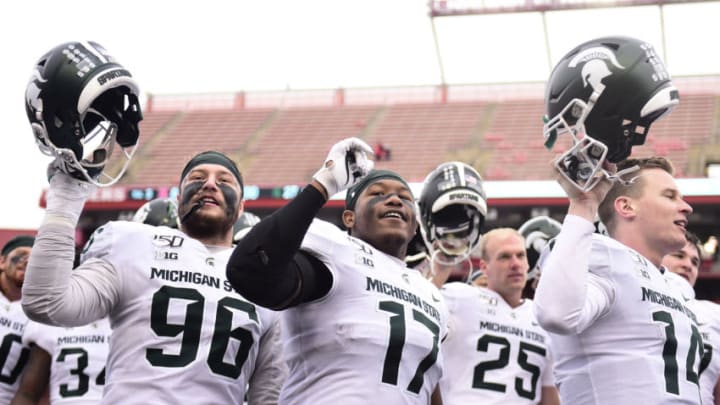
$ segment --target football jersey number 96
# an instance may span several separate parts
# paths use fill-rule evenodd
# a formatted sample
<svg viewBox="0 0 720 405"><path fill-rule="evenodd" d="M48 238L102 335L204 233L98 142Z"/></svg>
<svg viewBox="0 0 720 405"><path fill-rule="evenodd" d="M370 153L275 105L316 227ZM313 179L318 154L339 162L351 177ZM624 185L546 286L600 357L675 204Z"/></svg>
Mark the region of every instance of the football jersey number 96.
<svg viewBox="0 0 720 405"><path fill-rule="evenodd" d="M182 340L180 350L174 354L167 354L160 348L148 348L146 352L146 358L153 366L164 367L185 367L197 358L200 342L205 300L202 294L195 289L169 286L164 286L153 294L151 316L151 328L158 336L175 337L182 333ZM239 377L254 341L252 333L244 328L239 327L232 329L233 313L231 309L235 309L246 313L251 320L258 323L258 317L254 305L244 301L230 297L224 297L218 301L214 328L210 347L207 359L207 364L214 373L235 379ZM185 315L183 324L172 324L168 322L170 304L173 299L189 301ZM223 358L231 338L236 339L240 344L232 364L224 362Z"/></svg>

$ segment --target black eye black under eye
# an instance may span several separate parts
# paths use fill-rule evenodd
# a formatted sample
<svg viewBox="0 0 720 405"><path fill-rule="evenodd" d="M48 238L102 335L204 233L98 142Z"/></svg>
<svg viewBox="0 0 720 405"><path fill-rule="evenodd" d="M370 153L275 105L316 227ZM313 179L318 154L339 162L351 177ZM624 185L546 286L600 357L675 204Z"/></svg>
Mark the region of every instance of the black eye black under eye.
<svg viewBox="0 0 720 405"><path fill-rule="evenodd" d="M14 265L17 264L22 261L26 261L29 257L29 255L23 254L25 255L20 255L14 256L10 258L10 262Z"/></svg>

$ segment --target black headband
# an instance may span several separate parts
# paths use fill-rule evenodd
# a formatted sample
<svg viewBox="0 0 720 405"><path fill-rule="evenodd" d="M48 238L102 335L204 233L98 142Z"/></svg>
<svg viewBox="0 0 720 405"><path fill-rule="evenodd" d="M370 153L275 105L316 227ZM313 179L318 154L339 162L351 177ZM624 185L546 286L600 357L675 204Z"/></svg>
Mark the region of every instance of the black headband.
<svg viewBox="0 0 720 405"><path fill-rule="evenodd" d="M402 183L410 190L411 189L408 183L398 174L392 171L386 170L372 170L369 174L353 186L347 191L345 202L345 209L350 210L354 210L358 198L364 189L381 179L385 179L386 178L396 180Z"/></svg>
<svg viewBox="0 0 720 405"><path fill-rule="evenodd" d="M215 151L206 151L196 155L187 163L182 172L180 179L180 185L188 173L195 167L202 164L215 164L223 166L229 170L236 178L242 190L243 186L243 182L241 174L234 161L222 153Z"/></svg>
<svg viewBox="0 0 720 405"><path fill-rule="evenodd" d="M35 238L33 236L25 235L19 235L10 240L4 245L0 254L5 257L8 253L19 247L32 247L34 243Z"/></svg>

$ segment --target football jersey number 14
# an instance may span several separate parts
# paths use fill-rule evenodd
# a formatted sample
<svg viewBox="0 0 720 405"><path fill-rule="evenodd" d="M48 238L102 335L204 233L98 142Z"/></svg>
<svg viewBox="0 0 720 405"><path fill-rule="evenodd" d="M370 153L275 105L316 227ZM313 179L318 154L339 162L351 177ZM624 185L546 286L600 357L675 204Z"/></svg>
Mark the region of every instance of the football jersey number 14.
<svg viewBox="0 0 720 405"><path fill-rule="evenodd" d="M674 324L671 314L665 311L657 311L652 314L654 321L664 323L666 339L663 348L664 371L666 391L679 396L679 382L677 356L677 341ZM703 359L704 352L704 348L701 342L700 334L696 326L692 325L691 330L692 330L690 346L687 354L686 363L686 380L697 385L699 373L694 370L695 365L696 353Z"/></svg>

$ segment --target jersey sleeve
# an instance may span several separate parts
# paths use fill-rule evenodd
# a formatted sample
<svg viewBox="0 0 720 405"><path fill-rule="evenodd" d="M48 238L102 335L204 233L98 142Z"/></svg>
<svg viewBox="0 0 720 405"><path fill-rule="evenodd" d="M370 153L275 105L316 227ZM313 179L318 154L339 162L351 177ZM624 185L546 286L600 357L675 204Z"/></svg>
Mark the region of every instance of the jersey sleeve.
<svg viewBox="0 0 720 405"><path fill-rule="evenodd" d="M52 342L54 334L53 331L54 327L46 325L33 321L29 321L25 326L22 338L24 346L25 345L35 344L47 352L52 354Z"/></svg>
<svg viewBox="0 0 720 405"><path fill-rule="evenodd" d="M542 370L541 381L541 385L544 387L551 386L555 387L554 368L554 361L551 348L550 349L551 345L547 345L547 359L546 366Z"/></svg>
<svg viewBox="0 0 720 405"><path fill-rule="evenodd" d="M301 244L301 250L308 252L318 259L325 265L332 275L332 284L329 291L325 296L332 294L336 287L341 276L338 272L335 264L338 259L334 254L339 243L343 240L347 240L348 235L335 225L326 221L315 219L310 226Z"/></svg>
<svg viewBox="0 0 720 405"><path fill-rule="evenodd" d="M261 338L259 344L259 350L253 374L250 379L247 396L248 398L248 405L273 405L278 403L281 388L287 376L288 370L282 356L282 347L280 335L280 322L278 313L262 310L266 312L265 322L269 324Z"/></svg>
<svg viewBox="0 0 720 405"><path fill-rule="evenodd" d="M568 215L551 251L540 260L541 276L534 300L535 310L538 321L546 330L560 334L580 333L608 311L614 299L614 289L610 272L607 250L602 243L594 238L594 224L580 217Z"/></svg>
<svg viewBox="0 0 720 405"><path fill-rule="evenodd" d="M100 258L86 258L80 266L73 269L75 251L73 229L50 222L41 224L32 253L23 290L22 307L31 319L47 324L61 326L80 326L106 316L117 300L120 280L114 267L107 261ZM98 229L88 243L88 247L92 247L93 242L102 239L97 235L110 233L107 225Z"/></svg>
<svg viewBox="0 0 720 405"><path fill-rule="evenodd" d="M460 321L460 320L457 314L463 308L459 308L459 303L462 302L463 297L466 297L470 293L468 289L474 289L476 288L460 282L451 282L443 285L440 291L444 300L446 311L447 309L447 338L451 338L453 334L453 331L456 327L456 322Z"/></svg>
<svg viewBox="0 0 720 405"><path fill-rule="evenodd" d="M321 220L316 219L312 223L301 244L302 249L312 254L322 261L327 265L332 264L332 260L334 249L339 240L347 236L338 227L331 223Z"/></svg>

